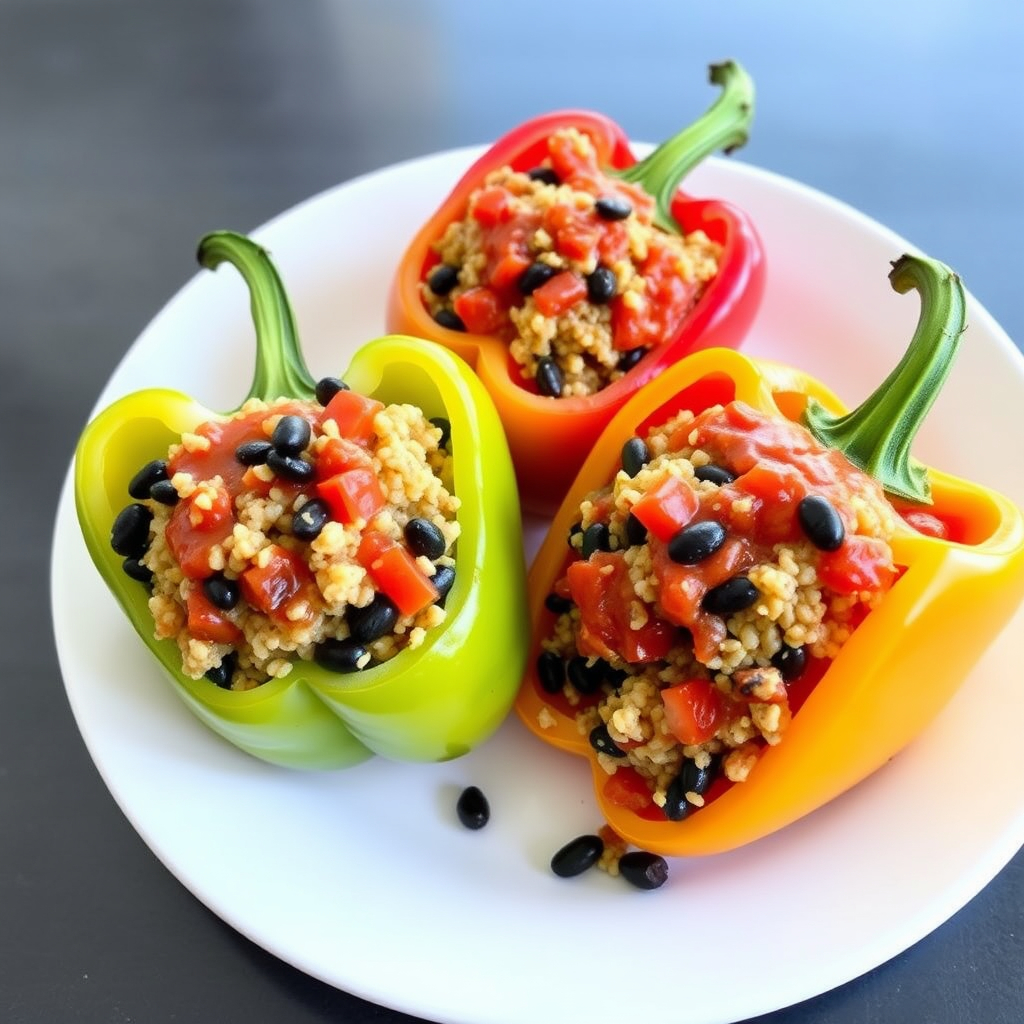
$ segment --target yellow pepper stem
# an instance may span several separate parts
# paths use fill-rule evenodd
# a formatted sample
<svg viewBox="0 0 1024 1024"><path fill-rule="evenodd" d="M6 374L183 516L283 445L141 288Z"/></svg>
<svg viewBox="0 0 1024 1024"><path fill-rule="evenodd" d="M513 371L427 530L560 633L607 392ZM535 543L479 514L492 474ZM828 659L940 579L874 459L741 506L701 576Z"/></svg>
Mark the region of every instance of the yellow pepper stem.
<svg viewBox="0 0 1024 1024"><path fill-rule="evenodd" d="M921 295L921 310L915 333L903 358L876 391L864 403L846 415L837 416L811 397L804 415L805 425L818 440L843 452L856 465L870 474L892 495L930 505L931 495L926 466L912 457L910 450L914 437L947 378L964 329L966 307L964 291L959 277L946 265L931 258L903 255L893 263L889 278L894 290L902 294L915 287Z"/></svg>

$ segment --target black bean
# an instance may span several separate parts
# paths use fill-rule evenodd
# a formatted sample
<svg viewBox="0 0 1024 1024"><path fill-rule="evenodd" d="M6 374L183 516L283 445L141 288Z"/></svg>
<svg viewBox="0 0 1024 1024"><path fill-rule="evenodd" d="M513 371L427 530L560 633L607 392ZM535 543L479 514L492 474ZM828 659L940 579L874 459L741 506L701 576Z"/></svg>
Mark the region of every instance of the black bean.
<svg viewBox="0 0 1024 1024"><path fill-rule="evenodd" d="M442 308L435 313L433 318L437 324L447 329L455 331L464 332L466 328L464 321L453 310Z"/></svg>
<svg viewBox="0 0 1024 1024"><path fill-rule="evenodd" d="M665 802L662 809L669 820L676 821L681 821L689 814L693 807L686 798L687 789L680 773L672 779L665 791Z"/></svg>
<svg viewBox="0 0 1024 1024"><path fill-rule="evenodd" d="M617 368L624 373L629 371L635 367L647 353L648 349L642 346L638 346L622 353L617 362Z"/></svg>
<svg viewBox="0 0 1024 1024"><path fill-rule="evenodd" d="M614 758L623 758L627 756L626 752L621 749L610 736L607 725L603 723L590 730L589 741L593 749L598 752Z"/></svg>
<svg viewBox="0 0 1024 1024"><path fill-rule="evenodd" d="M747 608L757 600L759 592L754 584L744 576L736 576L707 591L702 601L702 609L710 613L722 616L729 615Z"/></svg>
<svg viewBox="0 0 1024 1024"><path fill-rule="evenodd" d="M490 809L488 801L482 791L477 786L468 786L461 792L456 804L456 812L460 822L467 828L473 830L481 829L488 823L490 816Z"/></svg>
<svg viewBox="0 0 1024 1024"><path fill-rule="evenodd" d="M167 462L161 459L157 459L149 462L138 471L128 485L128 494L132 497L140 500L150 497L150 489L156 482L168 480L168 469Z"/></svg>
<svg viewBox="0 0 1024 1024"><path fill-rule="evenodd" d="M137 558L125 558L122 564L123 571L132 579L145 584L149 584L152 580L154 573Z"/></svg>
<svg viewBox="0 0 1024 1024"><path fill-rule="evenodd" d="M276 451L283 455L290 456L297 456L307 447L311 439L311 427L307 420L302 417L290 414L282 416L274 428L271 438L271 442Z"/></svg>
<svg viewBox="0 0 1024 1024"><path fill-rule="evenodd" d="M170 480L165 479L155 482L151 487L149 493L149 497L167 506L174 506L179 500L179 496L177 490L174 485Z"/></svg>
<svg viewBox="0 0 1024 1024"><path fill-rule="evenodd" d="M430 418L429 422L441 431L441 436L438 442L438 447L444 449L448 447L451 435L451 423L447 418L438 416Z"/></svg>
<svg viewBox="0 0 1024 1024"><path fill-rule="evenodd" d="M560 180L553 168L540 166L531 169L527 173L528 177L532 180L541 182L545 184L556 186L560 184Z"/></svg>
<svg viewBox="0 0 1024 1024"><path fill-rule="evenodd" d="M564 383L564 377L561 369L551 357L544 356L538 362L536 373L537 386L540 393L548 397L556 398L561 396Z"/></svg>
<svg viewBox="0 0 1024 1024"><path fill-rule="evenodd" d="M569 528L567 541L570 547L574 547L573 540L577 535L582 535L583 531L582 525L580 522L576 522Z"/></svg>
<svg viewBox="0 0 1024 1024"><path fill-rule="evenodd" d="M222 657L220 664L210 669L205 673L205 677L219 687L225 689L231 689L232 678L237 668L238 658L237 652L233 650Z"/></svg>
<svg viewBox="0 0 1024 1024"><path fill-rule="evenodd" d="M293 535L301 540L311 541L317 538L330 518L330 508L324 499L315 498L308 501L298 510L292 516L291 526Z"/></svg>
<svg viewBox="0 0 1024 1024"><path fill-rule="evenodd" d="M686 565L694 565L708 558L722 546L726 539L726 531L720 523L714 520L705 520L690 524L677 531L668 542L667 553L674 562Z"/></svg>
<svg viewBox="0 0 1024 1024"><path fill-rule="evenodd" d="M267 440L253 440L239 445L235 451L235 457L238 462L247 466L253 466L265 464L269 454L273 449L273 445Z"/></svg>
<svg viewBox="0 0 1024 1024"><path fill-rule="evenodd" d="M589 559L592 554L599 551L611 551L611 535L608 525L604 523L594 523L584 529L581 552L583 559Z"/></svg>
<svg viewBox="0 0 1024 1024"><path fill-rule="evenodd" d="M629 513L625 522L625 528L626 538L630 546L640 545L646 543L648 536L648 532L646 527L633 513Z"/></svg>
<svg viewBox="0 0 1024 1024"><path fill-rule="evenodd" d="M617 279L615 273L610 268L600 264L596 269L586 276L587 293L589 301L594 304L604 304L610 301L615 295L617 288Z"/></svg>
<svg viewBox="0 0 1024 1024"><path fill-rule="evenodd" d="M435 572L431 580L435 588L438 592L439 596L435 603L443 608L447 597L454 584L456 576L455 570L452 566L442 565L437 567Z"/></svg>
<svg viewBox="0 0 1024 1024"><path fill-rule="evenodd" d="M621 452L621 459L622 467L629 477L635 477L644 467L651 458L647 444L640 437L631 437L623 446Z"/></svg>
<svg viewBox="0 0 1024 1024"><path fill-rule="evenodd" d="M236 607L241 598L241 588L237 580L227 578L222 575L218 574L203 579L202 588L208 600L217 608L227 611Z"/></svg>
<svg viewBox="0 0 1024 1024"><path fill-rule="evenodd" d="M362 661L367 657L368 651L364 646L351 639L341 640L329 637L314 647L314 659L317 664L330 671L342 673L349 673L360 671Z"/></svg>
<svg viewBox="0 0 1024 1024"><path fill-rule="evenodd" d="M628 218L633 211L632 205L624 198L618 195L613 194L600 197L595 201L595 210L600 218L609 221L618 221Z"/></svg>
<svg viewBox="0 0 1024 1024"><path fill-rule="evenodd" d="M573 606L572 600L552 592L547 595L545 599L545 607L554 614L560 615L570 611Z"/></svg>
<svg viewBox="0 0 1024 1024"><path fill-rule="evenodd" d="M565 664L562 658L553 651L543 651L537 658L536 667L538 679L544 691L552 694L562 692L566 676Z"/></svg>
<svg viewBox="0 0 1024 1024"><path fill-rule="evenodd" d="M427 281L428 286L433 294L440 297L448 295L458 284L459 274L459 267L449 264L440 264L430 272Z"/></svg>
<svg viewBox="0 0 1024 1024"><path fill-rule="evenodd" d="M724 467L713 464L708 464L694 468L694 475L697 480L705 482L711 482L720 486L735 481L735 475Z"/></svg>
<svg viewBox="0 0 1024 1024"><path fill-rule="evenodd" d="M684 758L679 777L687 792L692 792L703 796L710 787L716 776L718 769L717 763L713 760L703 767L699 767L694 759Z"/></svg>
<svg viewBox="0 0 1024 1024"><path fill-rule="evenodd" d="M314 466L308 461L298 456L284 454L272 448L266 459L266 463L277 475L294 482L305 482L313 478L314 472Z"/></svg>
<svg viewBox="0 0 1024 1024"><path fill-rule="evenodd" d="M445 552L447 545L444 535L438 526L428 519L421 517L413 517L407 523L404 530L404 536L409 549L417 556L424 556L433 561L441 557Z"/></svg>
<svg viewBox="0 0 1024 1024"><path fill-rule="evenodd" d="M623 855L619 861L619 873L628 882L639 889L650 890L658 888L666 882L668 877L668 865L664 857L644 851L632 851Z"/></svg>
<svg viewBox="0 0 1024 1024"><path fill-rule="evenodd" d="M569 681L581 695L587 695L595 693L600 687L604 678L604 673L599 664L590 665L587 658L580 656L570 658L566 666L566 671Z"/></svg>
<svg viewBox="0 0 1024 1024"><path fill-rule="evenodd" d="M340 391L346 390L350 390L348 385L338 377L324 377L317 382L315 388L315 397L318 403L323 406L327 406L332 398Z"/></svg>
<svg viewBox="0 0 1024 1024"><path fill-rule="evenodd" d="M604 843L599 835L580 835L568 843L554 854L550 863L552 872L559 877L566 878L578 876L596 864L600 859L604 851Z"/></svg>
<svg viewBox="0 0 1024 1024"><path fill-rule="evenodd" d="M629 674L625 669L618 669L602 659L597 662L595 666L600 666L603 674L604 681L611 684L614 689L618 690Z"/></svg>
<svg viewBox="0 0 1024 1024"><path fill-rule="evenodd" d="M147 506L135 503L124 508L116 517L111 530L110 544L115 553L130 558L139 558L148 550L149 530L153 514Z"/></svg>
<svg viewBox="0 0 1024 1024"><path fill-rule="evenodd" d="M533 263L522 272L517 282L517 287L521 294L527 296L551 279L558 271L550 264L538 261Z"/></svg>
<svg viewBox="0 0 1024 1024"><path fill-rule="evenodd" d="M800 500L797 511L799 522L805 534L814 546L825 551L835 551L842 545L845 535L844 524L836 509L824 496L811 494Z"/></svg>
<svg viewBox="0 0 1024 1024"><path fill-rule="evenodd" d="M798 678L806 669L807 655L805 647L792 647L784 644L770 659L772 666L778 669L784 681L789 682Z"/></svg>
<svg viewBox="0 0 1024 1024"><path fill-rule="evenodd" d="M350 606L345 614L351 638L361 644L369 644L392 631L399 617L398 608L384 593L377 593L368 605L361 607Z"/></svg>

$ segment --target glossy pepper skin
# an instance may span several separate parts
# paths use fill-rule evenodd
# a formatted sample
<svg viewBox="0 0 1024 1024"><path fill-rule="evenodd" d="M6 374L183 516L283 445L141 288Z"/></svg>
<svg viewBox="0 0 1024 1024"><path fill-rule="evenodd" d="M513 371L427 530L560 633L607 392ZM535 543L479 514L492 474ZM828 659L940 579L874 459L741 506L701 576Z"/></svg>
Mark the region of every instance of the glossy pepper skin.
<svg viewBox="0 0 1024 1024"><path fill-rule="evenodd" d="M417 404L428 417L442 416L450 420L454 487L461 500L455 583L446 600L447 620L429 632L423 645L355 674L334 674L311 662L296 661L290 674L243 692L221 689L205 678L193 680L180 672L180 654L173 640L154 640L147 587L127 577L110 545L111 523L128 501L126 488L134 472L147 461L165 454L169 444L216 415L191 397L169 390L147 390L128 395L101 412L85 429L76 451L75 496L82 533L96 567L180 697L199 719L233 744L267 762L298 768L321 769L349 767L377 754L397 760L436 761L460 756L489 736L508 713L521 675L526 641L525 582L518 503L510 458L492 402L466 365L441 348L416 339L394 336L370 341L354 355L344 379L354 391L385 401ZM257 338L257 360L251 397L312 399L314 383L304 364L286 296L266 252L242 236L217 232L200 242L199 260L211 270L225 259L237 265L250 287ZM500 624L500 628L479 629L480 623Z"/></svg>
<svg viewBox="0 0 1024 1024"><path fill-rule="evenodd" d="M527 672L515 706L524 723L542 740L590 760L597 799L611 826L631 843L664 855L703 855L727 851L767 835L813 811L872 773L918 735L946 704L977 659L1010 618L1024 594L1024 520L1019 509L999 493L909 460L908 444L945 375L963 323L962 292L942 264L906 257L895 264L891 279L900 292L917 285L932 313L922 317L908 353L877 393L850 415L828 387L798 370L721 349L698 353L677 364L626 405L608 425L571 489L530 569L529 588L533 640ZM899 510L922 508L954 526L953 540L924 535L901 522L892 543L895 562L904 572L829 664L777 746L767 747L749 777L681 821L650 820L611 802L604 791L608 778L572 718L553 707L535 671L541 638L550 633L554 618L543 603L567 565L566 537L583 496L609 482L620 467L621 445L645 424L658 424L683 407L696 411L735 399L772 415L803 421L818 438L842 450L881 482ZM544 706L554 714L555 725L542 729L536 716ZM944 318L954 326L945 332L934 327ZM882 435L887 439L879 449L867 442Z"/></svg>
<svg viewBox="0 0 1024 1024"><path fill-rule="evenodd" d="M738 346L753 321L764 290L764 262L760 239L745 213L722 200L692 198L677 189L683 175L718 147L730 151L745 142L753 108L753 86L740 65L731 62L711 67L711 81L723 86L724 92L706 115L638 164L622 129L600 113L573 110L551 113L526 122L504 136L469 168L444 202L413 239L402 258L392 283L387 312L388 329L436 340L472 364L497 406L509 440L524 508L549 515L559 503L604 426L633 394L686 354L708 346ZM657 225L686 234L699 229L723 247L718 273L674 333L649 351L632 370L592 396L553 399L536 393L532 383L523 381L502 338L449 330L436 323L424 305L419 290L427 269L437 260L431 250L450 224L464 218L468 198L492 171L507 165L522 172L540 164L547 140L557 129L575 127L593 140L602 168L621 171L620 177L644 186L657 199Z"/></svg>

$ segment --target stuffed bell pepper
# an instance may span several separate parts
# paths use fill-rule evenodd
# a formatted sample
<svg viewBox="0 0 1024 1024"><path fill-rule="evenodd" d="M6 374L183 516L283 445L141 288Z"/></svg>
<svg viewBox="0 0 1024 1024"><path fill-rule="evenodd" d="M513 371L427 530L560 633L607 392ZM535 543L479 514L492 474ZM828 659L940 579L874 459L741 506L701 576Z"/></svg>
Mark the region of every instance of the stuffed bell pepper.
<svg viewBox="0 0 1024 1024"><path fill-rule="evenodd" d="M944 706L977 658L1008 620L1024 594L1024 520L1015 505L989 489L924 466L910 456L910 443L948 372L964 323L964 295L957 276L936 261L906 255L894 264L890 279L896 291L920 290L922 311L909 349L893 373L865 403L849 413L821 383L796 370L722 350L701 351L674 366L623 407L601 436L555 520L530 572L533 648L516 708L526 725L545 741L590 759L598 801L612 829L623 839L655 854L694 855L725 851L765 836L816 809L877 769L915 737Z"/></svg>
<svg viewBox="0 0 1024 1024"><path fill-rule="evenodd" d="M411 242L393 280L388 309L388 329L436 340L469 361L495 400L506 430L525 507L550 514L555 509L604 425L629 397L686 353L711 345L738 345L754 317L764 287L760 241L745 214L723 201L690 198L679 191L679 183L694 166L717 149L729 151L745 143L753 114L753 84L739 64L728 62L711 67L711 81L723 87L720 97L702 118L637 163L621 128L598 113L571 111L548 114L518 126L478 159Z"/></svg>
<svg viewBox="0 0 1024 1024"><path fill-rule="evenodd" d="M75 490L79 521L91 556L107 584L187 705L201 720L240 748L275 764L311 768L348 767L376 753L398 760L431 761L460 756L488 736L508 713L521 674L525 636L525 584L514 473L494 406L467 366L442 348L397 335L372 341L355 354L345 378L314 381L304 364L288 299L267 253L244 236L214 232L201 241L198 259L210 270L227 260L240 271L250 290L257 349L254 384L238 411L221 416L176 391L137 391L114 403L87 425L76 451ZM480 620L502 623L499 631L477 629Z"/></svg>

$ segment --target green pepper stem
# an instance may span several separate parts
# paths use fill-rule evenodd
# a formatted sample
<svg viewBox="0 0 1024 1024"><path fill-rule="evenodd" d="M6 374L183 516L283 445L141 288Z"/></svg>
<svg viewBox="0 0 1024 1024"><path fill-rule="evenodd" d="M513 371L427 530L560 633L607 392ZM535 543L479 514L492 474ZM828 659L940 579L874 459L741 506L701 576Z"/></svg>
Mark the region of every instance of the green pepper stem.
<svg viewBox="0 0 1024 1024"><path fill-rule="evenodd" d="M197 257L203 267L214 271L221 262L229 262L239 271L249 288L251 309L256 336L256 355L253 382L246 399L256 398L268 401L281 397L311 399L315 392L315 382L306 365L300 347L292 309L280 277L266 250L245 236L233 232L219 231L206 235L199 243Z"/></svg>
<svg viewBox="0 0 1024 1024"><path fill-rule="evenodd" d="M949 373L964 329L966 308L963 287L958 276L945 264L928 258L905 255L893 263L889 278L894 289L902 294L915 287L921 296L921 310L916 330L904 356L881 385L860 407L840 417L830 412L814 399L809 400L804 417L805 425L818 440L843 452L851 461L874 477L889 494L921 503L932 502L926 467L911 456L909 447Z"/></svg>
<svg viewBox="0 0 1024 1024"><path fill-rule="evenodd" d="M672 203L682 178L707 156L720 148L729 153L746 143L754 112L754 87L752 79L740 64L732 60L710 65L708 80L724 89L717 100L700 118L675 136L664 142L643 160L627 168L609 172L625 181L640 185L655 198L654 224L666 232L679 233L680 229L671 212Z"/></svg>

